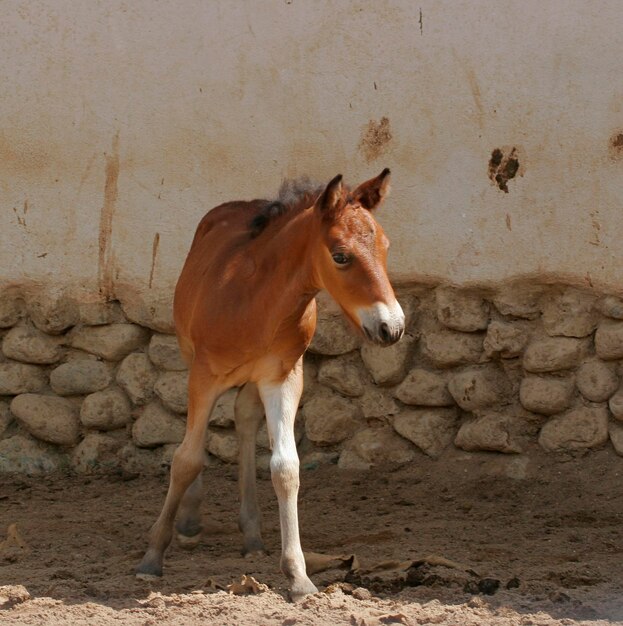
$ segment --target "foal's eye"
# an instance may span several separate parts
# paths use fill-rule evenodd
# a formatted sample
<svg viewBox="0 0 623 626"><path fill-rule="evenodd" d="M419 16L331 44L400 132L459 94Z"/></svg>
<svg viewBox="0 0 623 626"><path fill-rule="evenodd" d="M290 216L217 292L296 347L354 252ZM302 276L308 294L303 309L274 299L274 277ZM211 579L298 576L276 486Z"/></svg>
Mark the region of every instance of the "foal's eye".
<svg viewBox="0 0 623 626"><path fill-rule="evenodd" d="M348 255L344 253L339 252L337 253L332 254L332 257L334 261L337 265L343 265L341 266L347 265L350 261L351 260L349 256Z"/></svg>

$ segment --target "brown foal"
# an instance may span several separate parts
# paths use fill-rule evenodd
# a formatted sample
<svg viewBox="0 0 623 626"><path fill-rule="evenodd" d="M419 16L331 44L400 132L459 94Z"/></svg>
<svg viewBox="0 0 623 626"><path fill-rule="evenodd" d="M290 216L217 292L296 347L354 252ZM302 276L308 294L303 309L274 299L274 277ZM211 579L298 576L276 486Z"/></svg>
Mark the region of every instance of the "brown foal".
<svg viewBox="0 0 623 626"><path fill-rule="evenodd" d="M316 293L325 288L338 303L347 319L370 341L387 346L399 340L404 331L404 316L387 276L386 261L389 242L371 213L381 202L389 189L390 170L385 171L351 191L342 184L342 176L337 176L324 188L279 202L255 201L226 203L208 212L199 225L175 291L174 312L176 331L183 356L189 365L189 398L186 434L173 458L169 488L161 514L150 531L148 548L136 571L139 577L162 576L163 555L172 538L174 521L179 508L176 530L181 544L197 544L201 530L199 510L202 492L201 473L204 463L204 440L209 416L218 397L230 387L241 387L235 403L235 421L240 443L239 474L241 501L240 522L245 554L263 550L255 483L255 438L265 414L272 450L270 470L279 505L282 547L281 568L289 580L292 600L318 591L307 575L299 536L297 506L299 464L294 435L294 422L303 386L302 359L316 328Z"/></svg>

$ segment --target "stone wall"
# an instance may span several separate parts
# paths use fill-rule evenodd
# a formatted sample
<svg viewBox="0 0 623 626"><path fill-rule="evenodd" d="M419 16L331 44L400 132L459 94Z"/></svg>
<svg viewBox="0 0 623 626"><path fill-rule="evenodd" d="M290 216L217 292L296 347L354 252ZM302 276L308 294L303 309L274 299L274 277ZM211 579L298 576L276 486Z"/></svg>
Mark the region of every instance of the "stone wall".
<svg viewBox="0 0 623 626"><path fill-rule="evenodd" d="M305 389L297 421L297 439L303 465L334 462L341 468L361 468L412 463L422 453L443 462L445 451L456 447L468 452L528 454L537 444L547 452L582 452L611 443L618 454L623 455L623 389L620 385L623 356L623 300L561 285L540 286L515 284L487 291L418 286L399 290L399 298L407 315L407 334L398 344L384 349L364 343L348 329L334 304L321 297L318 329L305 361ZM5 292L0 301L0 472L43 473L62 469L79 472L157 472L165 468L184 433L187 371L179 354L168 311L141 306L121 307L119 303L79 302L68 297ZM234 389L220 399L210 420L206 446L209 456L225 462L236 462L237 444L233 423ZM265 425L258 436L258 464L266 468L270 455Z"/></svg>

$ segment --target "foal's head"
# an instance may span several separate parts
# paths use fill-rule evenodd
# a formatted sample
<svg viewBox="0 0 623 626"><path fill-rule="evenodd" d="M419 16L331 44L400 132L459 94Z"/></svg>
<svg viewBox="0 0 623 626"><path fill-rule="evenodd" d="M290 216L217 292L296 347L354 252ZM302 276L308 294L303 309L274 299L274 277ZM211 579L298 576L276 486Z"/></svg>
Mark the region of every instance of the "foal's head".
<svg viewBox="0 0 623 626"><path fill-rule="evenodd" d="M387 275L386 261L389 241L371 213L382 201L389 191L390 172L386 168L379 176L363 183L352 192L343 187L341 174L331 181L315 203L314 210L318 218L320 235L316 250L316 269L322 285L340 305L344 313L369 340L382 345L391 345L400 339L403 334L405 323L403 311L395 296Z"/></svg>

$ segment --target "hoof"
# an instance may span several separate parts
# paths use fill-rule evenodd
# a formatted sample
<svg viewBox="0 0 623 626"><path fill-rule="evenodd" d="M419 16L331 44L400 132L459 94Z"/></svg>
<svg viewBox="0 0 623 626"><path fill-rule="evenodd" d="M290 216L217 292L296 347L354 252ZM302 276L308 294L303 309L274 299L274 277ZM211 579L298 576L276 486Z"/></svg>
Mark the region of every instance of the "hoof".
<svg viewBox="0 0 623 626"><path fill-rule="evenodd" d="M136 571L135 576L137 579L145 581L153 581L158 580L163 576L161 575L152 574Z"/></svg>
<svg viewBox="0 0 623 626"><path fill-rule="evenodd" d="M255 556L264 556L269 555L261 539L254 539L256 540L251 540L244 544L241 553L244 558L251 558Z"/></svg>
<svg viewBox="0 0 623 626"><path fill-rule="evenodd" d="M162 577L162 558L157 558L157 556L153 554L151 550L148 550L141 562L135 569L135 577L142 580L154 580Z"/></svg>
<svg viewBox="0 0 623 626"><path fill-rule="evenodd" d="M269 555L268 551L262 548L263 549L245 550L242 551L242 556L246 559L257 557L264 557Z"/></svg>
<svg viewBox="0 0 623 626"><path fill-rule="evenodd" d="M289 593L290 599L293 603L298 603L304 600L308 596L313 594L318 593L318 588L308 579L297 584L293 585Z"/></svg>
<svg viewBox="0 0 623 626"><path fill-rule="evenodd" d="M177 541L179 546L184 549L191 550L195 548L200 542L202 533L200 532L192 536L188 536L178 532L177 535Z"/></svg>

